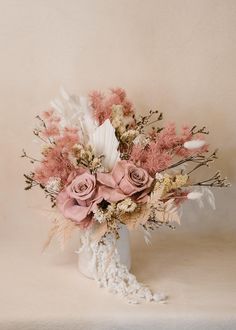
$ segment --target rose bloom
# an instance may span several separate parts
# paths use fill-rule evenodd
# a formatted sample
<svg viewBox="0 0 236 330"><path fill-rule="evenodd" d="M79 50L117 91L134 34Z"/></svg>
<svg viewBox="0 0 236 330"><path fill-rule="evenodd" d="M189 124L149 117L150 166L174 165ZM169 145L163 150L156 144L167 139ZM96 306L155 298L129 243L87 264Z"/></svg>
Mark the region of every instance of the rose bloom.
<svg viewBox="0 0 236 330"><path fill-rule="evenodd" d="M116 189L120 189L126 197L133 195L137 193L140 193L138 197L140 198L145 196L149 191L149 189L153 181L153 179L144 168L136 167L133 163L129 161L122 160L117 162L110 174L104 173L97 173L100 182L101 182L105 185L112 187Z"/></svg>
<svg viewBox="0 0 236 330"><path fill-rule="evenodd" d="M91 213L97 203L101 201L96 195L96 177L85 170L81 169L77 175L73 172L67 180L71 183L61 192L60 192L57 198L57 204L58 208L63 214L67 218L75 221L79 223L83 227L88 227L92 220Z"/></svg>
<svg viewBox="0 0 236 330"><path fill-rule="evenodd" d="M113 186L107 186L102 184L99 179L97 180L96 176L89 173L86 169L81 168L76 171L72 172L68 178L67 182L68 184L66 188L58 194L57 201L57 206L64 216L69 219L75 221L84 228L88 227L92 221L92 212L97 209L97 204L104 200L111 202L116 202L124 199L127 196L121 191L113 180Z"/></svg>

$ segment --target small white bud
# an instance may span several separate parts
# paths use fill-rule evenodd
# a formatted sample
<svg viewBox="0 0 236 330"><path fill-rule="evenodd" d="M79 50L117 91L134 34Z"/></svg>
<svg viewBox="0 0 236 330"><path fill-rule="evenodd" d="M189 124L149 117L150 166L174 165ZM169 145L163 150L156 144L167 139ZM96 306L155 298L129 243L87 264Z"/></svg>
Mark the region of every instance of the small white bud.
<svg viewBox="0 0 236 330"><path fill-rule="evenodd" d="M197 140L193 140L185 142L184 145L185 148L190 150L199 148L205 145L207 143L203 140L199 140L199 139Z"/></svg>

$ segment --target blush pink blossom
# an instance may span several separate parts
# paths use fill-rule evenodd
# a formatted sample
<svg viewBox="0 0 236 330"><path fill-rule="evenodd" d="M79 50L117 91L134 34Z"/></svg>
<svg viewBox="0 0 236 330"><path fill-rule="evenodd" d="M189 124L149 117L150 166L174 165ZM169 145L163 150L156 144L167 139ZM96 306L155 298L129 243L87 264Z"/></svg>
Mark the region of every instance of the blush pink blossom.
<svg viewBox="0 0 236 330"><path fill-rule="evenodd" d="M104 95L98 91L94 91L90 93L90 99L91 105L94 111L94 116L100 126L106 119L110 118L112 111L112 107L115 105L122 105L123 107L123 111L125 116L132 116L134 113L134 111L132 103L127 99L125 90L120 88L114 88L110 90L112 92L107 96Z"/></svg>
<svg viewBox="0 0 236 330"><path fill-rule="evenodd" d="M157 172L165 170L173 163L175 157L179 157L183 158L198 154L201 154L208 151L208 145L204 144L202 147L191 150L185 148L184 143L191 140L196 139L204 140L203 138L203 134L197 134L193 136L191 130L188 126L184 126L181 133L177 135L175 124L171 123L166 125L167 126L160 131L161 132L151 131L149 135L150 137L150 142L144 147L138 144L133 145L130 155L130 160L134 162L138 166L140 166L148 171L149 174L153 175Z"/></svg>
<svg viewBox="0 0 236 330"><path fill-rule="evenodd" d="M75 179L61 192L59 194L57 198L57 207L63 214L67 218L77 222L78 223L85 220L91 219L90 214L96 207L97 203L101 201L103 197L96 196L96 179L94 175L90 174L85 170L83 173L75 177Z"/></svg>
<svg viewBox="0 0 236 330"><path fill-rule="evenodd" d="M41 184L45 185L51 177L59 177L64 185L68 178L70 173L74 171L74 167L71 163L69 159L69 153L71 152L72 148L79 140L78 133L76 128L69 128L65 127L59 136L52 136L54 143L48 144L48 147L45 152L44 150L42 162L37 166L35 170L34 179Z"/></svg>
<svg viewBox="0 0 236 330"><path fill-rule="evenodd" d="M112 187L114 189L118 189L123 193L124 197L132 196L138 193L138 195L134 197L145 197L149 191L149 189L153 181L153 179L148 173L145 169L136 166L130 161L121 160L117 162L113 169L111 173L97 173L98 179L103 185Z"/></svg>
<svg viewBox="0 0 236 330"><path fill-rule="evenodd" d="M98 204L103 200L110 202L117 202L124 199L126 196L119 188L116 184L115 181L110 179L109 174L103 174L108 177L105 179L106 185L102 184L101 180L94 175L89 173L87 169L80 168L76 171L73 171L68 178L66 188L60 192L57 198L57 206L58 208L66 218L73 220L79 224L83 221L87 224L92 221L92 212L96 209Z"/></svg>

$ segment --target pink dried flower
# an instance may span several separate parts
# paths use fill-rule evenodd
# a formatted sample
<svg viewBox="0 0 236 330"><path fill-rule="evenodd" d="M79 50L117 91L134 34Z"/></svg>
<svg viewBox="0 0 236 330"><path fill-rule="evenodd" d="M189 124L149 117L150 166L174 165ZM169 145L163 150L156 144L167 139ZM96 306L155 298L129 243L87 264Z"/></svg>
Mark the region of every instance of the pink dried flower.
<svg viewBox="0 0 236 330"><path fill-rule="evenodd" d="M41 164L37 167L35 172L34 179L38 182L44 185L48 182L49 178L54 177L59 177L64 184L71 172L75 169L69 160L69 154L72 148L75 144L79 142L78 134L76 128L64 128L62 135L55 136L54 140L54 144L50 145L50 148L48 148L46 153L43 153L44 157Z"/></svg>
<svg viewBox="0 0 236 330"><path fill-rule="evenodd" d="M49 122L53 123L51 122L57 123L61 120L59 116L55 114L55 110L54 109L50 109L48 110L43 112L42 114L42 118L45 122Z"/></svg>
<svg viewBox="0 0 236 330"><path fill-rule="evenodd" d="M49 110L43 112L42 115L42 119L44 123L44 124L40 131L42 135L43 136L49 138L54 138L54 137L59 135L60 133L60 128L59 124L61 120L61 118L57 115L56 115L54 110L53 109L49 109Z"/></svg>
<svg viewBox="0 0 236 330"><path fill-rule="evenodd" d="M157 172L164 170L170 166L172 161L175 156L178 156L184 158L192 155L204 153L209 150L207 145L191 150L185 148L184 143L193 139L203 139L203 134L192 135L191 130L188 126L184 126L180 135L177 134L175 124L169 123L159 132L151 131L149 135L152 141L144 148L139 145L134 145L130 155L130 159L147 170L152 176Z"/></svg>
<svg viewBox="0 0 236 330"><path fill-rule="evenodd" d="M107 119L111 117L112 109L113 105L122 105L123 107L124 115L127 116L133 115L134 111L132 104L126 97L126 91L120 88L115 88L110 90L111 91L110 95L106 96L97 91L94 91L90 93L90 97L91 105L94 110L94 116L100 125Z"/></svg>
<svg viewBox="0 0 236 330"><path fill-rule="evenodd" d="M159 144L153 141L152 141L144 148L140 147L139 145L135 145L132 150L130 160L132 160L136 164L147 170L151 175L153 175L157 172L161 171L169 166L172 159L172 156L166 152L165 151L161 151L160 148Z"/></svg>
<svg viewBox="0 0 236 330"><path fill-rule="evenodd" d="M50 137L48 138L58 136L60 134L60 130L59 130L58 126L52 124L46 128L42 131L42 135L46 137Z"/></svg>

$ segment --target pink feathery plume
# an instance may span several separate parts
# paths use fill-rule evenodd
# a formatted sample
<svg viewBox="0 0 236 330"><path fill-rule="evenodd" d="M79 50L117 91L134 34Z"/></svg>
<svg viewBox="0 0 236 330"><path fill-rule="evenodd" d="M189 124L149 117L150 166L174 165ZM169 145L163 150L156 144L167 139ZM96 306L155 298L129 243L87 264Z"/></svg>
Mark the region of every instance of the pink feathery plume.
<svg viewBox="0 0 236 330"><path fill-rule="evenodd" d="M51 177L59 177L64 184L70 174L74 169L74 167L69 160L69 154L75 144L79 142L78 133L76 128L69 128L65 127L61 135L54 136L54 143L47 148L43 153L44 157L41 164L36 168L34 178L36 181L44 185L46 184Z"/></svg>
<svg viewBox="0 0 236 330"><path fill-rule="evenodd" d="M94 116L97 121L101 125L105 120L110 118L112 111L112 107L115 105L121 105L123 106L124 114L125 116L132 115L134 112L133 106L131 102L127 99L125 90L120 88L114 88L110 90L110 94L106 96L101 93L97 91L94 91L89 94L91 105L94 111Z"/></svg>

